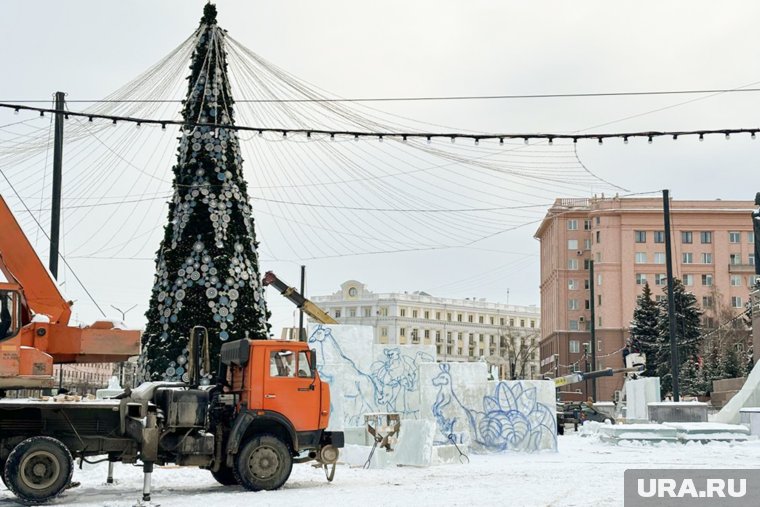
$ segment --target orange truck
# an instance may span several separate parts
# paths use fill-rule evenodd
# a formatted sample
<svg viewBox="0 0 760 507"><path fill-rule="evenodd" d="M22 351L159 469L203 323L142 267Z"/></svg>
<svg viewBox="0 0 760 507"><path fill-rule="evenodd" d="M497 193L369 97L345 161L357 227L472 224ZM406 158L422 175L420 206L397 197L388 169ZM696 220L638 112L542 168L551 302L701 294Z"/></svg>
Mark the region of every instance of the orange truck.
<svg viewBox="0 0 760 507"><path fill-rule="evenodd" d="M288 480L294 463L315 462L331 482L344 440L343 432L327 431L331 406L329 386L318 376L316 352L302 342L273 340L239 340L222 345L216 380L212 385L200 385L200 369L209 370L208 358L203 362L200 352L209 333L202 327L194 327L190 339L189 383L151 381L106 400L54 401L50 399L4 399L4 390L52 386L52 362L89 362L122 360L138 352L139 332L117 329L105 322L82 328L67 326L71 310L0 197L0 265L8 283L0 283L4 303L0 305L0 331L5 327L5 336L0 339L0 478L23 504L45 503L63 493L70 484L75 460L106 455L111 478L114 463L142 463L144 475L142 502L151 502L151 476L154 465L173 464L206 468L221 485L240 485L252 491L277 489Z"/></svg>

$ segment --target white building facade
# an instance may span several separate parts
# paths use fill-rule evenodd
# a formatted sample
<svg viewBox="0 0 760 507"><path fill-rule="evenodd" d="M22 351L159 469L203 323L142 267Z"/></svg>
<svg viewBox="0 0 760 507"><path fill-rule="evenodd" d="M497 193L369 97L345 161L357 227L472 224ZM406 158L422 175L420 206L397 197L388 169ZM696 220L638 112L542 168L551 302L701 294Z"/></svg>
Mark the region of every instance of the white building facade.
<svg viewBox="0 0 760 507"><path fill-rule="evenodd" d="M520 306L489 302L484 299L452 299L435 297L424 292L402 293L372 293L362 282L350 280L343 283L340 290L328 296L315 296L310 299L342 324L371 326L374 330L374 341L381 344L410 344L435 345L438 359L444 361L472 361L483 360L500 367L499 376L503 378L540 378L538 365L540 330L540 309L535 306Z"/></svg>

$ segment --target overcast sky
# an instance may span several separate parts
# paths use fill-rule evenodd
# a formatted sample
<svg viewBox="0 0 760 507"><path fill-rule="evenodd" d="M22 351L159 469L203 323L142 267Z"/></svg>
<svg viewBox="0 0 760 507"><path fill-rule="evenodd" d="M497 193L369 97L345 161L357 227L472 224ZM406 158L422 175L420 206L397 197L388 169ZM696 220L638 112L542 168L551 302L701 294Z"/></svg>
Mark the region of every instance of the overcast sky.
<svg viewBox="0 0 760 507"><path fill-rule="evenodd" d="M236 40L302 80L343 97L376 97L574 93L760 87L758 19L760 6L757 2L630 2L622 4L610 2L412 1L291 1L263 2L219 0L219 23ZM119 88L166 55L196 29L204 1L56 2L5 0L0 21L4 75L0 85L0 101L49 99L55 90L66 91L68 100L101 98ZM733 94L475 101L387 102L371 104L390 113L430 123L487 132L596 132L757 127L760 91ZM307 261L309 295L333 293L346 279L358 279L377 292L425 290L446 297L486 297L492 301L539 304L538 242L532 238L536 225L528 225L478 243L479 250L458 248L398 253L354 255ZM633 193L670 189L675 199L752 199L757 188L758 143L745 135L721 138L642 141L583 142L578 144L578 157L593 173ZM116 316L111 305L125 309L137 304L126 320L141 328L154 270L151 261L77 258L69 261L110 317ZM262 227L262 271L272 269L291 284L297 284L300 260L313 256L298 250L300 244L280 241L266 215L255 217ZM86 322L99 315L70 275L64 287L76 301L76 315ZM292 307L276 294L268 294L276 333L293 319ZM44 258L48 250L31 221L21 221ZM161 234L148 235L140 256L152 258ZM91 236L94 243L107 240L99 231L79 228L77 242ZM176 138L167 135L162 142L170 156L176 148ZM0 113L0 125L20 119L16 116ZM157 173L170 174L171 155ZM251 179L256 181L256 163L249 159ZM7 196L11 190L0 180L0 192ZM0 138L16 130L0 129ZM0 167L12 177L12 167ZM22 172L14 183L23 184ZM170 194L170 184L160 188Z"/></svg>

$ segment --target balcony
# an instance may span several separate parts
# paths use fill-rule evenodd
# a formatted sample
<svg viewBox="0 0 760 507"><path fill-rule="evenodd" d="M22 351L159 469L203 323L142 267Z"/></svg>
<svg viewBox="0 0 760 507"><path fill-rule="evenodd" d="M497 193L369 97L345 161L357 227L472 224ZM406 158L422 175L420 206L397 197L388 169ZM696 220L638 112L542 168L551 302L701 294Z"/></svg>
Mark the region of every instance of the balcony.
<svg viewBox="0 0 760 507"><path fill-rule="evenodd" d="M751 264L729 264L729 273L734 273L755 274L755 266Z"/></svg>

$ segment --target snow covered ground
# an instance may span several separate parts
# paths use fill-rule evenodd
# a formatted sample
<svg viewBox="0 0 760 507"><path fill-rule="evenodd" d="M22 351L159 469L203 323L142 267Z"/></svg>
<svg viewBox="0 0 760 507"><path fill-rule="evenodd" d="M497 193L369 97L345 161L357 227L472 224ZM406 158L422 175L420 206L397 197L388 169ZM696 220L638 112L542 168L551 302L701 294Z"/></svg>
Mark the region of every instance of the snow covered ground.
<svg viewBox="0 0 760 507"><path fill-rule="evenodd" d="M368 470L339 466L333 483L326 483L322 470L306 465L295 465L289 482L280 491L252 493L238 487L226 488L217 484L207 472L199 469L169 467L157 469L153 476L154 502L164 507L261 506L303 506L308 504L350 506L391 506L402 505L425 506L475 505L530 506L622 506L623 472L629 468L757 468L760 464L760 440L732 444L728 443L648 444L633 443L609 444L571 432L559 438L559 453L472 455L470 464L441 466L426 468L400 467L389 469ZM115 474L117 485L105 486L106 464L98 464L75 471L74 479L83 483L80 487L68 491L53 504L95 507L125 507L133 505L140 497L142 476L140 467L117 465ZM0 488L0 506L14 505L10 492Z"/></svg>

